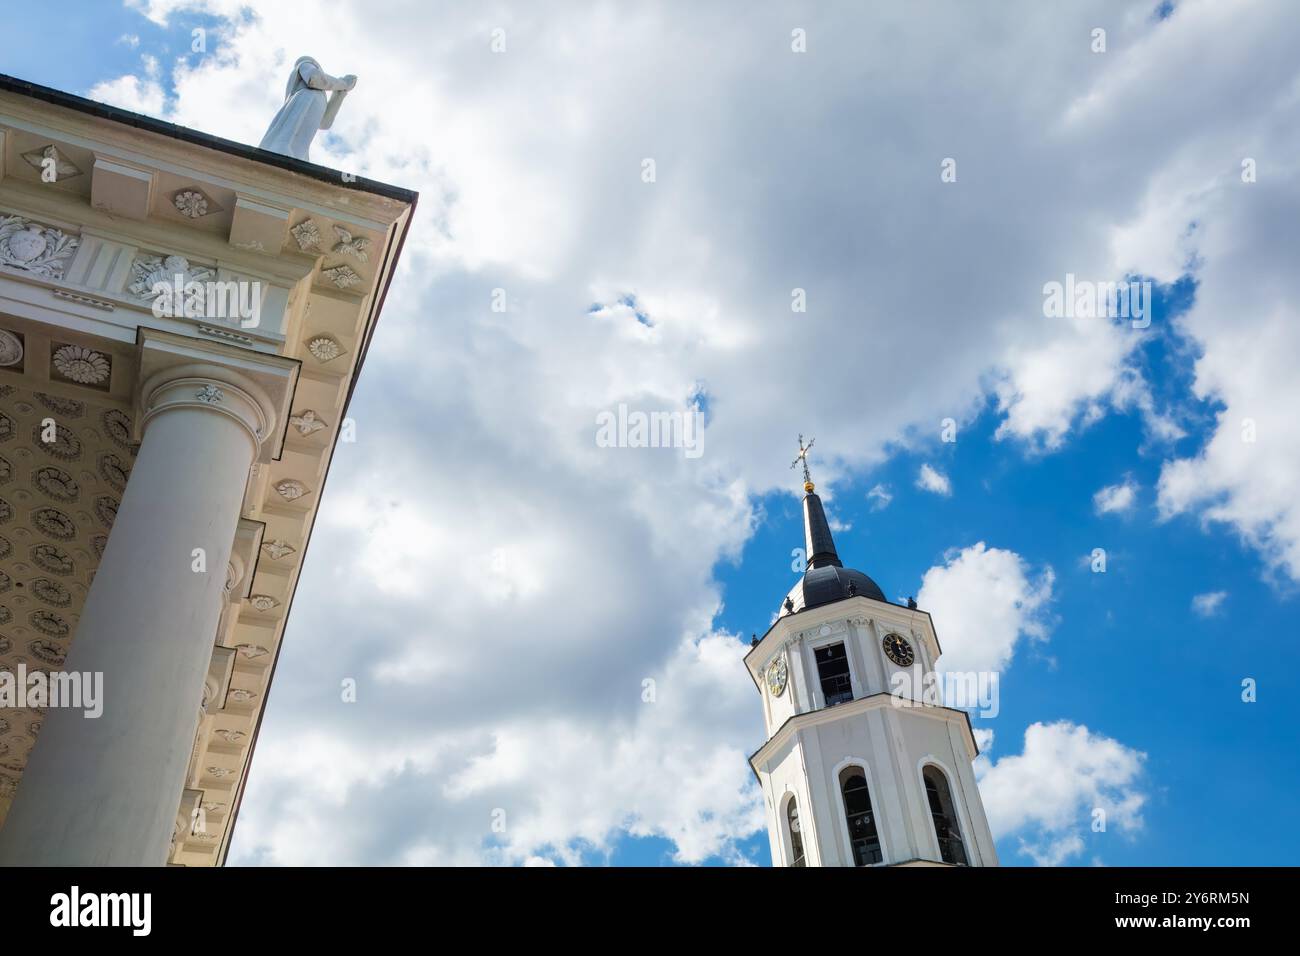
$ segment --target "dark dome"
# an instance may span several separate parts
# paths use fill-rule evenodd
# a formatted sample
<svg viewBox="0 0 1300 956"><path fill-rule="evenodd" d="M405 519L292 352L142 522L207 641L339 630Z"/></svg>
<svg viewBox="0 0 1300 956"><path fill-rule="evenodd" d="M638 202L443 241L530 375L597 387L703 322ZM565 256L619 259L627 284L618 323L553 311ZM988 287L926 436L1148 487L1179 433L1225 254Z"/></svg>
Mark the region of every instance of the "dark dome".
<svg viewBox="0 0 1300 956"><path fill-rule="evenodd" d="M803 576L789 592L788 597L795 612L824 605L853 596L864 597L888 603L885 596L877 584L867 575L859 571L832 565L808 568ZM783 603L780 613L787 613Z"/></svg>
<svg viewBox="0 0 1300 956"><path fill-rule="evenodd" d="M854 596L859 596L888 603L881 589L872 579L862 572L844 567L837 553L829 525L820 498L815 494L813 483L809 479L805 484L805 495L803 502L807 564L805 573L787 595L793 607L787 608L783 602L779 615L821 606Z"/></svg>

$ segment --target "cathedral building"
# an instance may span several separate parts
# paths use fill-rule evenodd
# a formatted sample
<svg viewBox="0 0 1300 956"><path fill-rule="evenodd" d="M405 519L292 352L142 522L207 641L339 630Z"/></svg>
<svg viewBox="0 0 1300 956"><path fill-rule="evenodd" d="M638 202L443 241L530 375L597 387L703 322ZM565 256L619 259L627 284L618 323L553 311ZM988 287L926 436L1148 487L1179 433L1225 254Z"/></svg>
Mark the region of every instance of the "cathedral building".
<svg viewBox="0 0 1300 956"><path fill-rule="evenodd" d="M288 616L332 454L339 441L364 440L347 416L349 399L395 269L417 199L415 193L326 169L305 159L310 136L332 116L355 77L335 79L300 60L274 131L286 147L254 148L0 75L0 864L215 865L227 854Z"/></svg>
<svg viewBox="0 0 1300 956"><path fill-rule="evenodd" d="M806 570L784 600L777 619L748 652L744 660L762 697L767 740L749 759L764 797L774 866L997 865L997 856L971 765L978 752L966 712L942 706L929 694L941 650L931 617L919 608L891 603L870 576L842 566L825 513L808 473L802 441L800 457L804 462Z"/></svg>

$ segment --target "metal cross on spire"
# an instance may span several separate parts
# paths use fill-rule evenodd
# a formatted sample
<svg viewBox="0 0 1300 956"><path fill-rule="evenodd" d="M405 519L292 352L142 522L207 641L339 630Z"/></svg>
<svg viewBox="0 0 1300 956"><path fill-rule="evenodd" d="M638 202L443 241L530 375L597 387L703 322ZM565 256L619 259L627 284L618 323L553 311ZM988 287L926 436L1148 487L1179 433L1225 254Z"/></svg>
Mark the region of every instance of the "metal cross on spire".
<svg viewBox="0 0 1300 956"><path fill-rule="evenodd" d="M805 492L812 493L814 486L810 474L807 457L809 452L813 446L815 439L810 439L807 445L804 445L802 434L799 434L798 438L799 444L799 453L795 460L791 463L792 470L802 464Z"/></svg>

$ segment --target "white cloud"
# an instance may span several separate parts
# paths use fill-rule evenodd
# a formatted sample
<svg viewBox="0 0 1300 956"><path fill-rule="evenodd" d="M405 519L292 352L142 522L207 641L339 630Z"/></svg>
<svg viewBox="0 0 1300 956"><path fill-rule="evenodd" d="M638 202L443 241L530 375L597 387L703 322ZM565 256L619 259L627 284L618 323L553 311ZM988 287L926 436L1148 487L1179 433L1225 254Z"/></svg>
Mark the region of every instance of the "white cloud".
<svg viewBox="0 0 1300 956"><path fill-rule="evenodd" d="M135 112L155 116L163 113L165 106L165 94L160 79L160 67L156 58L145 54L142 58L144 69L144 77L129 74L95 84L87 94L90 99Z"/></svg>
<svg viewBox="0 0 1300 956"><path fill-rule="evenodd" d="M1207 618L1216 615L1219 611L1224 601L1228 595L1226 591L1214 591L1195 595L1192 599L1192 609L1199 616Z"/></svg>
<svg viewBox="0 0 1300 956"><path fill-rule="evenodd" d="M1148 798L1142 787L1142 768L1145 754L1067 720L1049 724L1035 723L1026 729L1022 754L1005 756L993 763L985 753L975 762L980 791L995 840L1016 836L1022 852L1039 865L1059 865L1084 852L1084 835L1093 831L1094 820L1104 820L1106 835L1115 832L1131 836L1143 827L1142 809Z"/></svg>
<svg viewBox="0 0 1300 956"><path fill-rule="evenodd" d="M1136 500L1137 487L1131 479L1126 478L1122 483L1106 486L1097 491L1093 496L1093 503L1094 509L1098 515L1128 512L1133 506Z"/></svg>
<svg viewBox="0 0 1300 956"><path fill-rule="evenodd" d="M936 623L943 652L938 666L945 671L1000 671L1010 662L1021 637L1045 641L1048 634L1047 609L1052 596L1054 573L1048 566L1032 579L1026 562L1013 551L987 547L981 542L945 556L945 564L931 568L925 573L917 600L920 607L930 613Z"/></svg>
<svg viewBox="0 0 1300 956"><path fill-rule="evenodd" d="M951 484L949 478L944 474L938 471L927 463L923 463L919 470L916 482L916 487L943 496L951 495Z"/></svg>
<svg viewBox="0 0 1300 956"><path fill-rule="evenodd" d="M893 500L893 496L887 488L882 484L878 483L867 492L867 498L871 503L871 511L877 511L882 510L888 507Z"/></svg>

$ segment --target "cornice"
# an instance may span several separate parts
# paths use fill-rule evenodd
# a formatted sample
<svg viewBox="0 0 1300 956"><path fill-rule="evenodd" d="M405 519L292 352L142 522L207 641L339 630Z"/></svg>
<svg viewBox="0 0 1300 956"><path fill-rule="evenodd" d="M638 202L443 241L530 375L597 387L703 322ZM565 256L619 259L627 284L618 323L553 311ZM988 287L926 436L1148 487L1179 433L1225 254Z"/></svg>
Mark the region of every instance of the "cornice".
<svg viewBox="0 0 1300 956"><path fill-rule="evenodd" d="M0 124L60 140L122 161L209 182L274 204L289 201L303 210L362 224L367 220L391 226L415 200L417 194L359 178L345 179L342 173L308 163L300 163L259 149L30 84L0 75Z"/></svg>
<svg viewBox="0 0 1300 956"><path fill-rule="evenodd" d="M862 715L870 711L885 708L952 724L955 715L960 715L969 757L972 761L979 753L970 724L969 714L965 711L908 699L907 705L897 705L895 696L887 691L832 706L790 716L765 743L749 757L749 762L754 773L758 775L758 765L786 743L797 732L810 727Z"/></svg>

